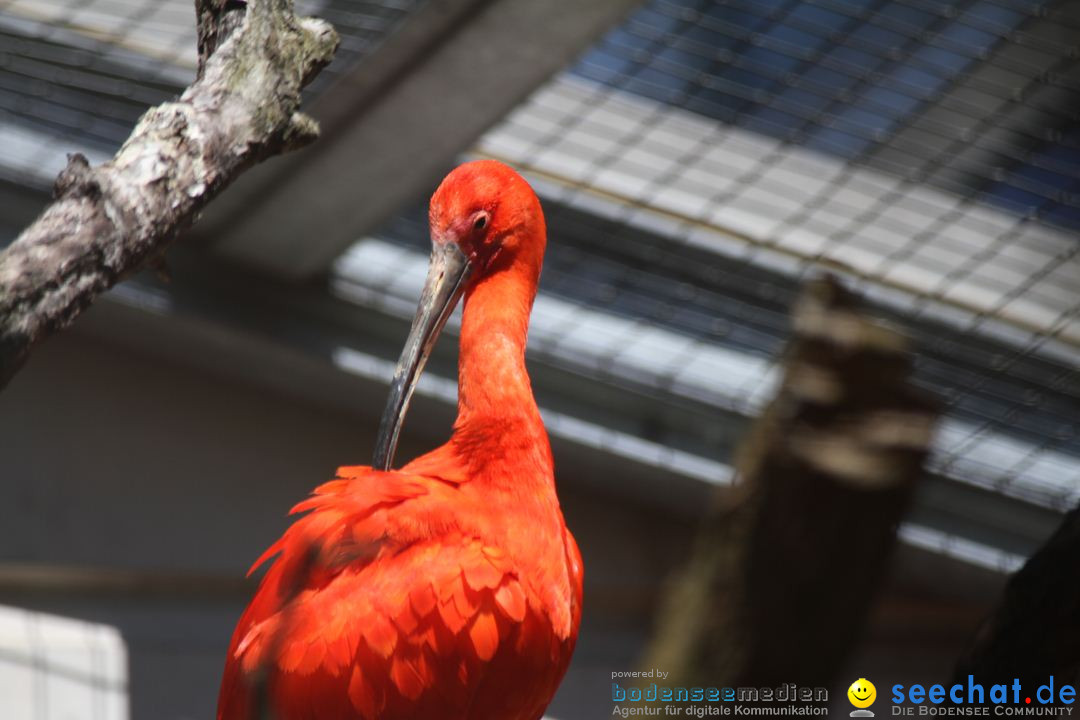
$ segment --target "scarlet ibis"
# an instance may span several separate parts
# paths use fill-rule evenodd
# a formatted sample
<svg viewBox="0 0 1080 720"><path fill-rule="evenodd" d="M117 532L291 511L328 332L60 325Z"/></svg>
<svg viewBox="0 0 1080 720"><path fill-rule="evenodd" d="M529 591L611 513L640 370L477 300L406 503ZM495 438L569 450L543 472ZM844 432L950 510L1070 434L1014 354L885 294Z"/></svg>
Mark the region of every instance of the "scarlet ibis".
<svg viewBox="0 0 1080 720"><path fill-rule="evenodd" d="M537 196L523 178L504 164L484 159L459 166L446 177L431 198L429 220L433 251L418 310L398 366L376 444L374 466L345 467L291 511L302 514L251 568L274 558L232 637L219 697L218 720L363 718L367 720L534 720L543 714L565 672L577 639L581 611L583 566L576 542L566 527L555 489L552 454L525 368L526 334L546 243L545 222ZM395 470L389 469L413 389L439 333L461 296L465 297L460 339L458 413L449 442Z"/></svg>

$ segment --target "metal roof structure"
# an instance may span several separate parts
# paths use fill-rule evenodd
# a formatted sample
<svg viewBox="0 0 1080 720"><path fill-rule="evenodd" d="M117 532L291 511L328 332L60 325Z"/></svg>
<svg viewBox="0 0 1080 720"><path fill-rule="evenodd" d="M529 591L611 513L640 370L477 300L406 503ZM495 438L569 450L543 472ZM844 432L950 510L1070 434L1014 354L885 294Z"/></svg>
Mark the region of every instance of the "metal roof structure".
<svg viewBox="0 0 1080 720"><path fill-rule="evenodd" d="M793 300L804 278L827 269L845 278L883 318L910 331L917 343L916 382L947 401L928 475L900 532L902 542L956 562L1010 572L1046 537L1080 493L1080 54L1080 2L1073 0L599 0L585 4L562 0L308 0L297 5L332 21L345 40L337 60L307 93L325 134L316 146L258 168L216 203L174 256L174 283L141 276L113 290L93 331L125 346L150 348L182 363L376 417L424 275L428 242L423 204L441 173L461 158L495 157L518 167L539 192L548 217L549 248L530 333L529 360L535 390L562 465L597 489L689 518L713 487L732 482L731 450L771 394ZM0 242L13 236L72 150L99 161L116 149L143 108L172 96L193 74L194 36L189 0L0 1ZM437 348L406 431L439 438L448 424L455 398L453 341Z"/></svg>

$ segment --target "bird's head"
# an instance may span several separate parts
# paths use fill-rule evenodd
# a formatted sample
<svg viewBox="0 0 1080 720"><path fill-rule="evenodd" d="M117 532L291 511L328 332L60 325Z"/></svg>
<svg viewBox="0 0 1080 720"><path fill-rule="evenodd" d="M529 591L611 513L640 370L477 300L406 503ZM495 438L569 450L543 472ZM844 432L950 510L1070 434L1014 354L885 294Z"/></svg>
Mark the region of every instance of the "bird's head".
<svg viewBox="0 0 1080 720"><path fill-rule="evenodd" d="M546 236L543 216L538 198L525 180L507 165L493 160L480 160L461 165L446 176L431 198L429 213L432 250L428 273L410 333L398 364L376 442L374 468L389 469L411 395L438 336L457 303L469 286L500 272L518 272L535 287L543 257Z"/></svg>
<svg viewBox="0 0 1080 720"><path fill-rule="evenodd" d="M495 271L512 267L538 271L545 244L544 219L538 198L526 181L509 166L494 160L480 160L461 165L447 175L431 198L429 213L430 232L434 250L438 251L441 245L454 245L470 264L470 278L478 278Z"/></svg>

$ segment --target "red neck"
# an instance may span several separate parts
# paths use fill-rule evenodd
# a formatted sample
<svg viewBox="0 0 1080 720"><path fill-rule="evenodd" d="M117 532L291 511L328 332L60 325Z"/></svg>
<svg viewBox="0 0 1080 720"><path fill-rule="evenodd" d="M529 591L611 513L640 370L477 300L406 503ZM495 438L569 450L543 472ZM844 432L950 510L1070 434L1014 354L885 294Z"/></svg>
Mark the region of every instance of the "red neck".
<svg viewBox="0 0 1080 720"><path fill-rule="evenodd" d="M525 353L529 316L536 292L540 263L514 262L478 280L466 293L460 339L458 419L455 423L455 441L471 445L482 444L487 450L486 458L501 458L518 466L527 459L549 477L552 471L548 441L531 388L525 364Z"/></svg>
<svg viewBox="0 0 1080 720"><path fill-rule="evenodd" d="M536 407L525 365L525 351L529 318L536 290L536 281L514 266L480 279L466 292L460 339L458 425L474 419L487 418L495 419L536 415Z"/></svg>

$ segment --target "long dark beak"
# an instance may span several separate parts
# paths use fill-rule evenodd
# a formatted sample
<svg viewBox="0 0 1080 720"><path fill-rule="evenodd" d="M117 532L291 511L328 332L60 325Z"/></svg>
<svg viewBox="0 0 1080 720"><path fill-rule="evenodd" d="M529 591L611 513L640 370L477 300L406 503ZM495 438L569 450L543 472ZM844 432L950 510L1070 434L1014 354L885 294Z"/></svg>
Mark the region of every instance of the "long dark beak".
<svg viewBox="0 0 1080 720"><path fill-rule="evenodd" d="M389 470L395 453L401 428L416 384L441 331L463 293L472 269L472 264L453 241L434 242L427 276L413 323L395 372L388 401L382 416L374 453L373 468L381 470Z"/></svg>

